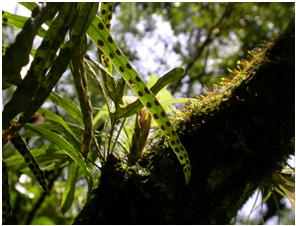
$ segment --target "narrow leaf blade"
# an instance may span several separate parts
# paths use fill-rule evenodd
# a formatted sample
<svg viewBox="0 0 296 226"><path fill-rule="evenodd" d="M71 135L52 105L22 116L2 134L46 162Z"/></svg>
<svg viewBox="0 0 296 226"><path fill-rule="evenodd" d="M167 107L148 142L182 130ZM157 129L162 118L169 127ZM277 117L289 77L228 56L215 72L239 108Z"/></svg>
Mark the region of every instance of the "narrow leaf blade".
<svg viewBox="0 0 296 226"><path fill-rule="evenodd" d="M69 99L62 96L55 92L51 92L49 99L52 103L58 106L71 116L71 117L76 120L81 124L79 125L83 125L83 117L79 107L75 104L75 102Z"/></svg>
<svg viewBox="0 0 296 226"><path fill-rule="evenodd" d="M71 136L71 140L72 140L76 143L72 144L75 146L79 146L79 140L73 131L69 126L66 121L64 121L62 117L61 117L49 110L41 108L41 109L38 110L38 113L41 113L44 117L45 115L46 120L49 120L53 122L57 123L62 126L67 133L68 134Z"/></svg>
<svg viewBox="0 0 296 226"><path fill-rule="evenodd" d="M71 207L74 200L75 190L75 185L78 177L79 167L80 166L75 163L71 163L68 169L68 176L66 184L65 191L63 195L63 197L61 205L61 210L63 214L67 212L70 208Z"/></svg>
<svg viewBox="0 0 296 226"><path fill-rule="evenodd" d="M75 148L63 137L61 135L44 128L40 125L36 125L27 123L28 124L24 125L25 128L35 132L44 138L52 142L58 146L81 167L84 172L84 173L88 173L88 171L86 167L86 164L82 156L79 151L75 150Z"/></svg>
<svg viewBox="0 0 296 226"><path fill-rule="evenodd" d="M23 157L25 161L28 165L31 171L32 172L39 183L44 190L45 191L47 191L47 189L44 172L41 170L38 163L34 157L31 153L27 145L18 133L11 139L11 141L14 146L19 152Z"/></svg>
<svg viewBox="0 0 296 226"><path fill-rule="evenodd" d="M25 23L28 19L28 17L18 15L14 14L4 11L2 13L2 21L7 24L15 27L18 28L22 29ZM44 37L46 33L46 30L44 28L40 27L37 32L37 33L40 37Z"/></svg>

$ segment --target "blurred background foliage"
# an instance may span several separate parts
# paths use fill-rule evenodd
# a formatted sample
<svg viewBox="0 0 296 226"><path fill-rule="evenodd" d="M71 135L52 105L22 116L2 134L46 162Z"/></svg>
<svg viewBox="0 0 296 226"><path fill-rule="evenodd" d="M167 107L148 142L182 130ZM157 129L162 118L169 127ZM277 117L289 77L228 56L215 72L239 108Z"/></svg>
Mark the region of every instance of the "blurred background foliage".
<svg viewBox="0 0 296 226"><path fill-rule="evenodd" d="M193 97L205 93L212 88L213 84L229 76L228 68L235 68L236 62L248 55L248 51L258 47L265 41L271 40L283 31L294 14L294 3L273 2L269 3L185 3L178 2L170 3L161 2L156 3L115 3L111 32L118 43L135 67L148 82L148 75L154 74L159 77L172 68L179 66L185 68L185 76L168 87L169 91L176 97ZM75 181L76 189L71 208L62 215L61 204L67 181L69 164L68 159L60 153L60 149L43 138L28 130L24 130L23 135L32 151L45 172L48 180L53 182L50 196L45 195L19 153L8 143L3 150L2 156L8 166L12 210L16 215L15 224L70 224L86 202L87 183L80 171ZM70 71L67 71L56 86L54 90L64 97L79 105ZM71 127L77 136L82 136L81 128L74 126L77 122L66 112L62 108L47 102L42 106L51 110L62 117ZM286 224L294 222L294 216L291 217L291 210L287 211L287 205L279 205L275 208L275 202L284 203L282 196L276 195L273 202L265 203L266 208L279 209ZM3 30L2 35L2 55L5 47L13 43L15 37L19 30L8 25L2 21ZM110 130L102 117L95 125L95 130L99 132L96 137L99 144L104 143L108 136ZM91 95L95 116L104 105L104 99L102 95ZM248 220L244 217L237 218L233 223L262 223L262 217L258 216ZM13 94L15 87L10 87L3 92L3 104L7 102ZM90 93L98 93L97 84L89 78ZM98 167L92 166L94 178L98 180L100 173ZM47 127L59 131L57 124L44 121ZM96 51L93 44L89 43L89 54L94 56ZM276 215L278 211L274 211L263 221L266 222ZM95 162L99 157L93 153L91 159ZM36 38L35 47L40 43L40 39ZM21 14L21 9L16 12Z"/></svg>
<svg viewBox="0 0 296 226"><path fill-rule="evenodd" d="M130 40L126 40L131 38L141 44L136 45L144 45L148 38L155 37L153 45L150 46L150 53L149 57L154 58L157 68L145 67L145 62L141 64L148 72L159 74L159 70L163 68L167 70L170 64L171 59L185 68L186 74L184 79L172 87L172 92L182 91L180 94L191 97L205 91L204 88L212 86L213 82L218 81L221 76L228 76L227 68L232 67L236 64L236 61L247 55L248 51L259 46L262 42L267 41L279 34L287 25L293 14L294 8L294 3L210 3L206 2L202 3L168 3L162 2L160 3L121 3L116 8L116 14L121 26L114 26L113 29L120 43L130 51L134 59L138 59L141 52L136 49L130 47L129 43L136 43ZM163 27L159 28L161 23L166 25L165 30ZM158 54L161 48L162 55Z"/></svg>

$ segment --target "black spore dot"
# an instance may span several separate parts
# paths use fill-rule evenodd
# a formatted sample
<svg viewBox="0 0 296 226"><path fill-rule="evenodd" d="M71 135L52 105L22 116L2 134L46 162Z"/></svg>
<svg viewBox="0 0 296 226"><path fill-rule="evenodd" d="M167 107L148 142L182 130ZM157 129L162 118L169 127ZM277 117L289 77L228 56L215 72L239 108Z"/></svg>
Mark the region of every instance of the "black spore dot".
<svg viewBox="0 0 296 226"><path fill-rule="evenodd" d="M112 43L113 43L113 40L111 36L109 36L108 39L109 42Z"/></svg>
<svg viewBox="0 0 296 226"><path fill-rule="evenodd" d="M122 66L119 66L119 70L122 72L124 72L124 70Z"/></svg>
<svg viewBox="0 0 296 226"><path fill-rule="evenodd" d="M107 19L110 21L112 19L112 15L110 15L112 14L108 15Z"/></svg>
<svg viewBox="0 0 296 226"><path fill-rule="evenodd" d="M109 11L112 11L112 7L113 8L111 4L109 7Z"/></svg>
<svg viewBox="0 0 296 226"><path fill-rule="evenodd" d="M179 153L180 152L180 148L176 147L178 148L175 148L175 152Z"/></svg>
<svg viewBox="0 0 296 226"><path fill-rule="evenodd" d="M135 78L137 82L140 82L141 80L139 76L136 76Z"/></svg>
<svg viewBox="0 0 296 226"><path fill-rule="evenodd" d="M183 156L179 156L179 159L182 160L183 160Z"/></svg>
<svg viewBox="0 0 296 226"><path fill-rule="evenodd" d="M131 84L135 83L132 81L134 80L129 79L128 83L129 82Z"/></svg>
<svg viewBox="0 0 296 226"><path fill-rule="evenodd" d="M98 40L97 42L99 46L104 46L104 42L102 40Z"/></svg>
<svg viewBox="0 0 296 226"><path fill-rule="evenodd" d="M161 116L163 117L167 116L166 115L164 111L161 111Z"/></svg>
<svg viewBox="0 0 296 226"><path fill-rule="evenodd" d="M174 145L177 143L173 140L172 142L171 140L171 144Z"/></svg>
<svg viewBox="0 0 296 226"><path fill-rule="evenodd" d="M157 114L153 114L153 116L155 119L159 119L159 116Z"/></svg>
<svg viewBox="0 0 296 226"><path fill-rule="evenodd" d="M106 10L104 9L101 11L102 15L105 15L106 14Z"/></svg>
<svg viewBox="0 0 296 226"><path fill-rule="evenodd" d="M146 87L145 86L144 90L148 95L150 93L148 88Z"/></svg>
<svg viewBox="0 0 296 226"><path fill-rule="evenodd" d="M168 121L166 121L166 124L168 127L171 126L170 122Z"/></svg>
<svg viewBox="0 0 296 226"><path fill-rule="evenodd" d="M121 55L121 53L119 49L116 49L116 53L117 55Z"/></svg>
<svg viewBox="0 0 296 226"><path fill-rule="evenodd" d="M114 54L112 53L109 54L109 55L112 60L114 58Z"/></svg>
<svg viewBox="0 0 296 226"><path fill-rule="evenodd" d="M161 125L161 129L164 130L165 130L165 126Z"/></svg>
<svg viewBox="0 0 296 226"><path fill-rule="evenodd" d="M105 25L108 30L109 30L111 25L109 24L107 24Z"/></svg>
<svg viewBox="0 0 296 226"><path fill-rule="evenodd" d="M156 100L154 101L155 105L159 106L160 105L158 100Z"/></svg>
<svg viewBox="0 0 296 226"><path fill-rule="evenodd" d="M29 163L29 168L32 169L33 169L33 172L35 168L33 163Z"/></svg>
<svg viewBox="0 0 296 226"><path fill-rule="evenodd" d="M146 106L149 108L153 107L152 106L150 102L147 102Z"/></svg>
<svg viewBox="0 0 296 226"><path fill-rule="evenodd" d="M2 20L5 24L8 20L6 17L3 17Z"/></svg>
<svg viewBox="0 0 296 226"><path fill-rule="evenodd" d="M24 156L25 162L30 162L30 157L27 155Z"/></svg>
<svg viewBox="0 0 296 226"><path fill-rule="evenodd" d="M140 91L138 91L138 95L142 97L143 95L144 94Z"/></svg>
<svg viewBox="0 0 296 226"><path fill-rule="evenodd" d="M104 25L101 23L99 23L98 26L99 29L102 30L104 29Z"/></svg>
<svg viewBox="0 0 296 226"><path fill-rule="evenodd" d="M130 64L128 63L127 62L126 66L129 70L130 69L132 68Z"/></svg>

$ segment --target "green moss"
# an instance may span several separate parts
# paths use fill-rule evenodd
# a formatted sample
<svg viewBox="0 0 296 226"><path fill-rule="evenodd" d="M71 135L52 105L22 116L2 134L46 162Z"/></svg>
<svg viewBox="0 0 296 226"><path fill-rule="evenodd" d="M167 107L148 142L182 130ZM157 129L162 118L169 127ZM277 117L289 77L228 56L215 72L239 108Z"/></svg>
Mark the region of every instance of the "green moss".
<svg viewBox="0 0 296 226"><path fill-rule="evenodd" d="M261 65L267 60L265 57L266 51L272 46L272 42L268 43L265 43L260 46L262 47L252 51L249 51L249 56L246 60L242 60L237 62L237 69L229 69L230 74L234 77L232 79L222 78L220 83L214 84L214 89L206 94L208 95L201 95L195 99L196 101L191 100L190 104L186 105L184 109L175 116L181 121L188 119L193 115L202 115L215 114L222 107L222 103L228 101L232 96L235 89L255 75L257 69ZM248 87L245 88L248 89Z"/></svg>

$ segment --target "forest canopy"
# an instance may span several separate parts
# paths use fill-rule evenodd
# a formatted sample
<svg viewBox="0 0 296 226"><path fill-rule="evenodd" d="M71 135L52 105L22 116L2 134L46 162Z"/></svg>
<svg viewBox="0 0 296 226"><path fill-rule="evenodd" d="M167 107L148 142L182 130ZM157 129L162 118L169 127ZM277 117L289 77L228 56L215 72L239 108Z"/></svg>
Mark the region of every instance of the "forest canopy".
<svg viewBox="0 0 296 226"><path fill-rule="evenodd" d="M294 32L290 23L294 20L294 3L222 3L206 2L186 3L182 2L134 3L25 3L17 3L15 11L2 10L2 189L2 224L68 224L77 223L88 224L113 223L111 215L117 213L123 217L122 223L135 224L147 223L208 224L222 223L251 224L277 223L294 224L294 168L290 160L294 154L294 104L293 94L294 84L292 58L294 49L287 47ZM224 217L217 214L221 209L210 206L209 202L226 207L232 200L235 205ZM257 204L245 211L241 209L251 195L256 196ZM271 81L267 82L265 70L271 73L278 68L284 73L277 77L270 74ZM268 125L272 117L286 117L281 121L276 118L273 126ZM89 220L96 208L100 213L97 219ZM201 151L197 154L192 140L197 140ZM225 192L226 183L234 185L233 191ZM244 97L246 105L232 98ZM263 136L265 140L253 138L257 132ZM254 172L247 173L242 168L251 169L254 162ZM260 166L265 164L267 175L260 171ZM142 208L147 209L147 217L138 211ZM263 105L268 95L274 94L269 102ZM156 204L162 206L158 213L154 213ZM228 181L244 177L244 182ZM186 206L187 210L181 211L175 206ZM191 214L198 211L198 221ZM221 199L221 192L230 198ZM288 52L276 51L277 46ZM233 161L237 162L237 166L229 167ZM26 9L29 13L27 17L22 14ZM251 133L247 128L259 130ZM206 212L207 208L213 210L212 214ZM267 152L266 163L262 157ZM278 132L266 132L271 128ZM236 114L241 114L236 118L230 118ZM278 61L272 54L278 54Z"/></svg>

